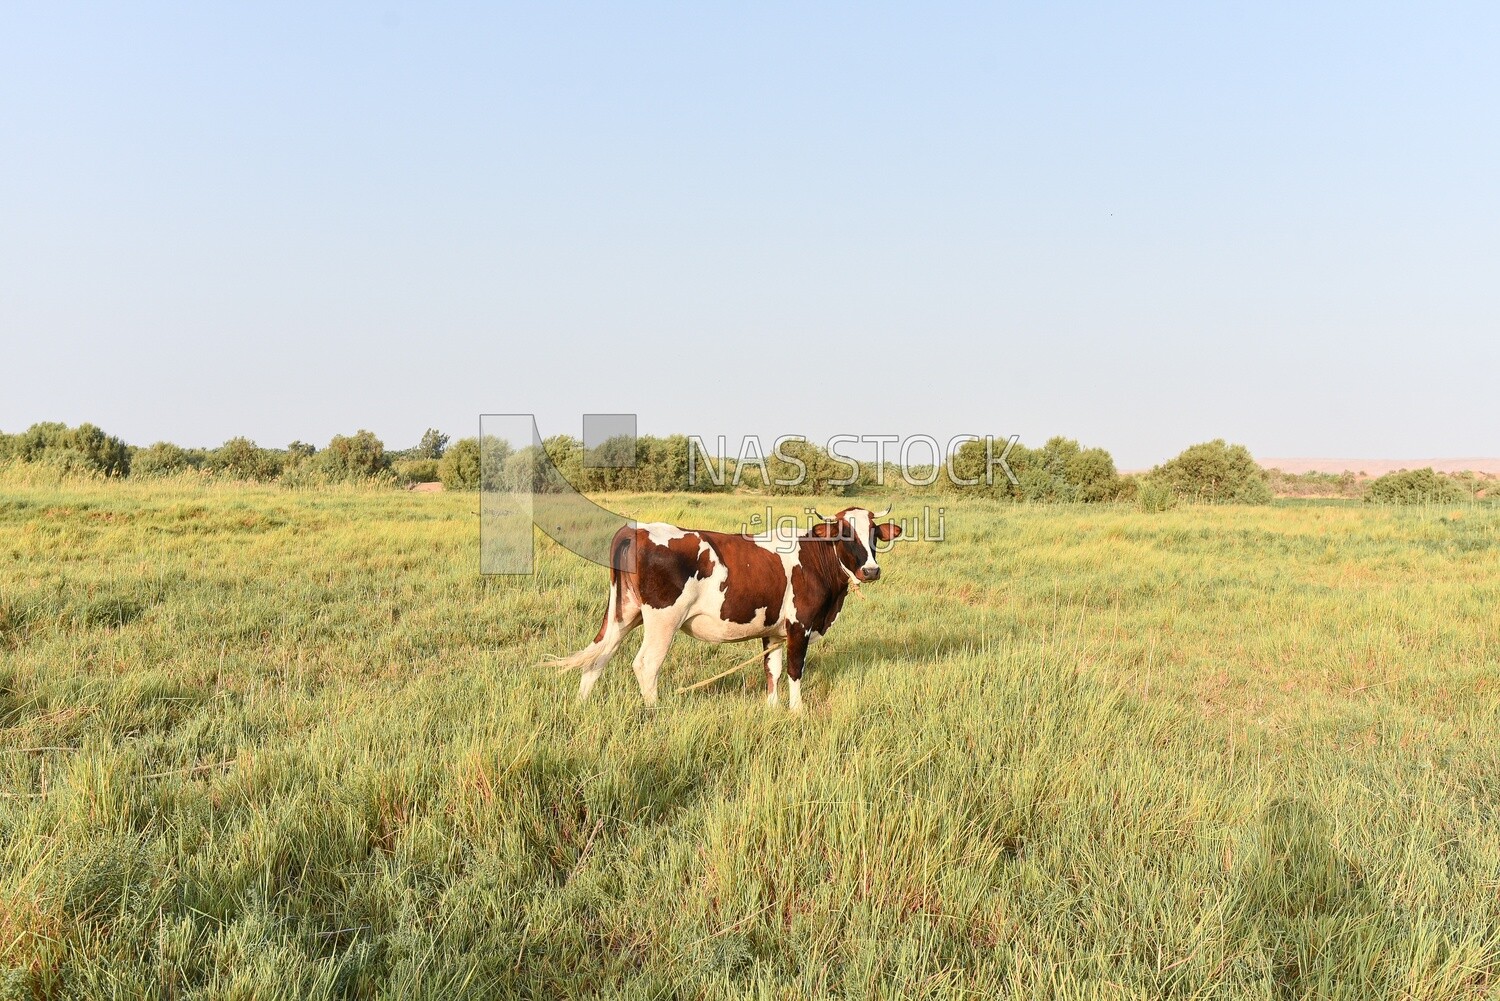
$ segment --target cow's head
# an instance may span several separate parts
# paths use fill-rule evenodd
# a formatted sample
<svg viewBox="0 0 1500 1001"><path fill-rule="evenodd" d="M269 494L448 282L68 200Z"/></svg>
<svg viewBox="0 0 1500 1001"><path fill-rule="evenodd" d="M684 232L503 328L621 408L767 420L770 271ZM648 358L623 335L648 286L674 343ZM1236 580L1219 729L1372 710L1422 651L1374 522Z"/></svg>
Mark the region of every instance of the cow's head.
<svg viewBox="0 0 1500 1001"><path fill-rule="evenodd" d="M875 514L866 508L846 508L831 518L818 514L824 523L814 529L814 534L828 539L836 545L839 560L859 582L875 581L881 575L877 561L877 544L890 542L902 534L901 526L895 523L875 524L879 519L889 515L890 509Z"/></svg>

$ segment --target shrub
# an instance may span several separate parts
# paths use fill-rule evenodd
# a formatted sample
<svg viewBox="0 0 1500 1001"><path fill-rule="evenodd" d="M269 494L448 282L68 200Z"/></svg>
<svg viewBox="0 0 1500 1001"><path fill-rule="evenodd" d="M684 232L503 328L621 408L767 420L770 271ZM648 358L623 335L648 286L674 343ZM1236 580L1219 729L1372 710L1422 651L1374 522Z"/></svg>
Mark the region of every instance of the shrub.
<svg viewBox="0 0 1500 1001"><path fill-rule="evenodd" d="M585 490L624 490L644 492L708 492L728 490L732 473L727 470L727 463L697 455L691 483L689 464L689 439L683 435L660 437L643 435L638 437L620 436L609 439L586 451L579 474L583 480L575 484ZM725 481L721 486L712 482L716 473Z"/></svg>
<svg viewBox="0 0 1500 1001"><path fill-rule="evenodd" d="M1351 471L1336 473L1313 471L1296 474L1273 468L1267 470L1268 484L1274 495L1297 497L1334 497L1353 498L1360 497L1364 489L1357 476Z"/></svg>
<svg viewBox="0 0 1500 1001"><path fill-rule="evenodd" d="M533 488L539 492L560 492L566 489L565 482L577 485L584 482L584 450L582 442L568 435L555 435L542 442L542 454L531 449L522 449L508 455L505 467L508 473L523 470L524 464L516 457L526 453L531 456L530 474ZM512 489L524 489L526 479L507 479L507 486ZM486 485L491 484L490 471L486 470Z"/></svg>
<svg viewBox="0 0 1500 1001"><path fill-rule="evenodd" d="M568 490L564 474L552 451L548 448L530 445L505 456L502 470L490 468L485 469L484 485L488 488L501 488L519 491L529 490L536 493L559 493ZM565 451L563 455L564 461L578 458ZM563 443L554 443L555 447L567 445Z"/></svg>
<svg viewBox="0 0 1500 1001"><path fill-rule="evenodd" d="M299 440L295 440L287 446L285 457L285 464L287 468L298 466L317 455L317 447Z"/></svg>
<svg viewBox="0 0 1500 1001"><path fill-rule="evenodd" d="M1055 435L1040 449L1028 448L1018 442L1008 449L1004 439L997 439L989 445L991 457L987 459L985 441L969 441L960 446L952 461L954 475L961 480L980 480L976 486L958 485L956 489L1029 502L1105 502L1119 499L1126 487L1109 452L1101 448L1084 448L1075 440ZM987 461L991 461L992 483L984 482ZM1004 472L1007 466L1018 481L1013 484Z"/></svg>
<svg viewBox="0 0 1500 1001"><path fill-rule="evenodd" d="M439 480L439 459L403 459L392 462L392 469L399 483L424 483Z"/></svg>
<svg viewBox="0 0 1500 1001"><path fill-rule="evenodd" d="M1019 443L1008 445L1005 439L997 437L992 441L972 440L962 443L951 459L952 479L945 470L939 482L954 490L1013 500L1021 496L1018 485L1012 483L1005 473L1006 467L1019 478L1028 466L1029 449Z"/></svg>
<svg viewBox="0 0 1500 1001"><path fill-rule="evenodd" d="M722 469L723 485L715 484L708 465L700 455L692 481L689 476L689 438L679 434L662 438L643 436L637 442L638 454L635 483L625 488L663 492L683 491L706 492L728 491L732 473Z"/></svg>
<svg viewBox="0 0 1500 1001"><path fill-rule="evenodd" d="M131 464L131 476L136 477L157 477L168 476L201 467L205 463L207 456L202 450L189 450L168 442L159 441L147 447L133 450Z"/></svg>
<svg viewBox="0 0 1500 1001"><path fill-rule="evenodd" d="M1388 473L1370 483L1365 495L1365 502L1391 504L1448 504L1470 500L1472 495L1469 490L1453 480L1437 473L1431 468Z"/></svg>
<svg viewBox="0 0 1500 1001"><path fill-rule="evenodd" d="M1110 502L1119 499L1126 488L1110 453L1102 448L1080 449L1067 460L1064 476L1074 487L1079 501L1090 503Z"/></svg>
<svg viewBox="0 0 1500 1001"><path fill-rule="evenodd" d="M438 475L446 490L478 490L480 483L480 468L481 452L479 440L475 438L464 438L448 447L438 465Z"/></svg>
<svg viewBox="0 0 1500 1001"><path fill-rule="evenodd" d="M1163 482L1149 478L1137 481L1137 488L1135 492L1137 505L1143 512L1158 513L1175 508L1178 502L1178 496Z"/></svg>
<svg viewBox="0 0 1500 1001"><path fill-rule="evenodd" d="M325 487L335 482L317 463L305 460L295 463L287 463L277 481L282 487L292 489L304 489Z"/></svg>
<svg viewBox="0 0 1500 1001"><path fill-rule="evenodd" d="M1022 500L1033 503L1046 503L1069 502L1077 499L1076 489L1059 475L1041 466L1033 466L1018 473L1019 483L1015 486Z"/></svg>
<svg viewBox="0 0 1500 1001"><path fill-rule="evenodd" d="M205 468L216 474L234 479L256 481L269 481L280 475L283 469L283 457L277 452L259 447L254 441L244 437L236 437L229 440L208 455Z"/></svg>
<svg viewBox="0 0 1500 1001"><path fill-rule="evenodd" d="M331 480L356 480L378 476L390 468L390 459L386 456L383 442L372 432L362 429L351 436L336 435L324 449L316 455L317 468Z"/></svg>
<svg viewBox="0 0 1500 1001"><path fill-rule="evenodd" d="M649 439L630 435L620 435L608 439L591 448L585 450L580 474L584 480L577 487L593 490L653 489L647 467L651 460L648 455L650 451Z"/></svg>
<svg viewBox="0 0 1500 1001"><path fill-rule="evenodd" d="M89 472L114 477L127 476L130 470L130 448L120 439L109 435L89 422L72 429L59 422L36 423L25 432L11 440L8 449L13 456L27 462L43 462L57 466L69 472Z"/></svg>
<svg viewBox="0 0 1500 1001"><path fill-rule="evenodd" d="M1261 504L1270 503L1272 496L1266 474L1255 462L1248 449L1241 445L1229 445L1222 438L1191 446L1175 458L1152 470L1147 479L1168 489L1181 500L1197 503L1232 503Z"/></svg>
<svg viewBox="0 0 1500 1001"><path fill-rule="evenodd" d="M808 441L799 439L788 439L780 442L767 457L768 482L764 485L771 495L844 495L855 485L838 482L849 479L851 471L846 464L837 460L821 447Z"/></svg>

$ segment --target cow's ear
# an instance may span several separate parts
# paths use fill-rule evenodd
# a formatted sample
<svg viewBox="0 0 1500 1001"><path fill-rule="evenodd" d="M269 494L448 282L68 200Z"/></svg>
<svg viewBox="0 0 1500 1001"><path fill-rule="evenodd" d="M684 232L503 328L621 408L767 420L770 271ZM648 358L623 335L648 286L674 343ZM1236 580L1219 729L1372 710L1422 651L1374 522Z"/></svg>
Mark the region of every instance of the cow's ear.
<svg viewBox="0 0 1500 1001"><path fill-rule="evenodd" d="M902 527L897 523L891 522L878 525L876 528L876 535L879 540L883 542L888 542L901 536L902 532Z"/></svg>

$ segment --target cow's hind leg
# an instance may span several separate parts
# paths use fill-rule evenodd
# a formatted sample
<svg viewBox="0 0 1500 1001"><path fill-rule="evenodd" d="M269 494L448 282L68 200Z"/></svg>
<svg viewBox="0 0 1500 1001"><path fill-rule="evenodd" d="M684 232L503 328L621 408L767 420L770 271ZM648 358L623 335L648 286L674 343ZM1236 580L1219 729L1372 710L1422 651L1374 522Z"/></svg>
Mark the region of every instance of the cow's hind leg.
<svg viewBox="0 0 1500 1001"><path fill-rule="evenodd" d="M645 608L643 612L643 641L632 665L645 703L649 706L655 706L657 702L657 683L660 669L681 622L679 615L674 609L655 609Z"/></svg>
<svg viewBox="0 0 1500 1001"><path fill-rule="evenodd" d="M627 608L623 622L607 618L600 635L594 645L596 649L591 660L584 666L580 674L579 692L577 698L580 702L586 699L606 667L626 638L642 622L639 610ZM613 612L613 607L607 615Z"/></svg>

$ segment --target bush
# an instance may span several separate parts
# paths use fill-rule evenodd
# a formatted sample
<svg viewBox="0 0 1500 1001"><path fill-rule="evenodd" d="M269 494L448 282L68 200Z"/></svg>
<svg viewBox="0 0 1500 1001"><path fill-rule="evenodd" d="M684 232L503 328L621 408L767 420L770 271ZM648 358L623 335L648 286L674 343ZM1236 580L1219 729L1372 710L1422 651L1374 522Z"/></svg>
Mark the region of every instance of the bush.
<svg viewBox="0 0 1500 1001"><path fill-rule="evenodd" d="M318 469L332 481L351 481L379 476L390 468L390 459L386 456L383 442L372 432L362 429L351 436L336 435L324 449L316 455L315 461Z"/></svg>
<svg viewBox="0 0 1500 1001"><path fill-rule="evenodd" d="M529 484L540 492L556 492L567 489L567 483L582 491L605 491L624 490L642 492L712 491L729 489L727 479L725 486L715 486L703 461L699 461L697 483L689 483L688 468L689 443L686 436L616 436L586 450L582 442L565 434L548 438L543 444L546 461L531 447L515 451L508 442L491 436L484 451L486 485L517 487ZM452 444L444 458L455 489L477 489L479 443L473 438Z"/></svg>
<svg viewBox="0 0 1500 1001"><path fill-rule="evenodd" d="M1087 503L1111 502L1121 498L1122 493L1126 490L1125 482L1119 475L1111 454L1103 448L1077 449L1066 462L1064 476L1075 488L1078 500Z"/></svg>
<svg viewBox="0 0 1500 1001"><path fill-rule="evenodd" d="M287 447L285 455L285 466L289 468L298 466L311 459L318 453L315 446L295 439Z"/></svg>
<svg viewBox="0 0 1500 1001"><path fill-rule="evenodd" d="M1112 455L1102 448L1084 448L1075 440L1055 435L1040 449L1028 448L1018 442L1007 450L1005 439L997 439L989 446L993 460L991 483L984 483L986 464L986 442L970 441L960 446L952 461L954 475L961 480L980 480L976 486L956 485L958 490L1029 502L1105 502L1117 500L1129 488L1118 473ZM1006 466L1018 480L1014 485L1005 474ZM999 464L1003 455L1005 466Z"/></svg>
<svg viewBox="0 0 1500 1001"><path fill-rule="evenodd" d="M1175 458L1151 471L1146 480L1168 489L1179 499L1194 503L1230 503L1261 504L1270 503L1272 495L1266 474L1255 462L1248 449L1241 445L1229 445L1222 438L1191 446Z"/></svg>
<svg viewBox="0 0 1500 1001"><path fill-rule="evenodd" d="M1453 480L1437 473L1431 468L1397 472L1384 475L1371 482L1365 495L1366 502L1390 504L1448 504L1472 500L1472 496L1469 490Z"/></svg>
<svg viewBox="0 0 1500 1001"><path fill-rule="evenodd" d="M244 437L236 437L229 440L208 455L205 468L217 475L239 480L266 481L274 479L281 474L284 464L283 457L275 451L261 448L252 440Z"/></svg>
<svg viewBox="0 0 1500 1001"><path fill-rule="evenodd" d="M733 474L726 463L720 471L724 484L715 484L710 465L700 454L690 479L689 450L691 446L687 436L678 434L660 438L644 436L638 440L638 474L640 481L633 489L667 492L680 491L705 492L723 492L729 490Z"/></svg>
<svg viewBox="0 0 1500 1001"><path fill-rule="evenodd" d="M433 459L404 459L392 462L392 469L399 483L425 483L439 480L439 460Z"/></svg>
<svg viewBox="0 0 1500 1001"><path fill-rule="evenodd" d="M446 490L478 490L480 483L480 467L481 453L479 440L475 438L467 438L457 441L448 447L438 465L438 475Z"/></svg>
<svg viewBox="0 0 1500 1001"><path fill-rule="evenodd" d="M130 449L121 439L108 435L96 426L86 422L73 429L60 422L45 422L32 425L28 430L12 439L7 447L12 456L27 462L47 463L71 472L95 473L112 477L124 477L130 472Z"/></svg>
<svg viewBox="0 0 1500 1001"><path fill-rule="evenodd" d="M854 483L839 482L850 478L851 472L847 464L836 459L820 446L802 439L788 439L780 442L767 457L768 482L763 485L768 493L781 496L844 495L859 484L857 476Z"/></svg>
<svg viewBox="0 0 1500 1001"><path fill-rule="evenodd" d="M534 445L512 452L488 452L486 457L490 462L484 471L484 487L491 489L502 489L540 493L562 493L568 491L568 484L575 481L567 476L564 471L568 466L574 467L574 476L581 474L581 457L568 447L567 435L558 437L566 440L548 439L541 448ZM497 460L504 456L503 467ZM553 448L546 448L547 443L551 443Z"/></svg>
<svg viewBox="0 0 1500 1001"><path fill-rule="evenodd" d="M1175 508L1178 502L1178 496L1163 482L1147 478L1138 482L1135 494L1137 505L1143 512L1158 513Z"/></svg>
<svg viewBox="0 0 1500 1001"><path fill-rule="evenodd" d="M1353 471L1337 473L1314 471L1296 474L1273 468L1267 470L1268 484L1274 495L1296 497L1329 497L1356 498L1362 496L1363 486Z"/></svg>
<svg viewBox="0 0 1500 1001"><path fill-rule="evenodd" d="M208 456L201 449L189 450L168 442L159 441L146 448L133 449L131 467L131 477L157 477L168 476L199 468L205 464Z"/></svg>

